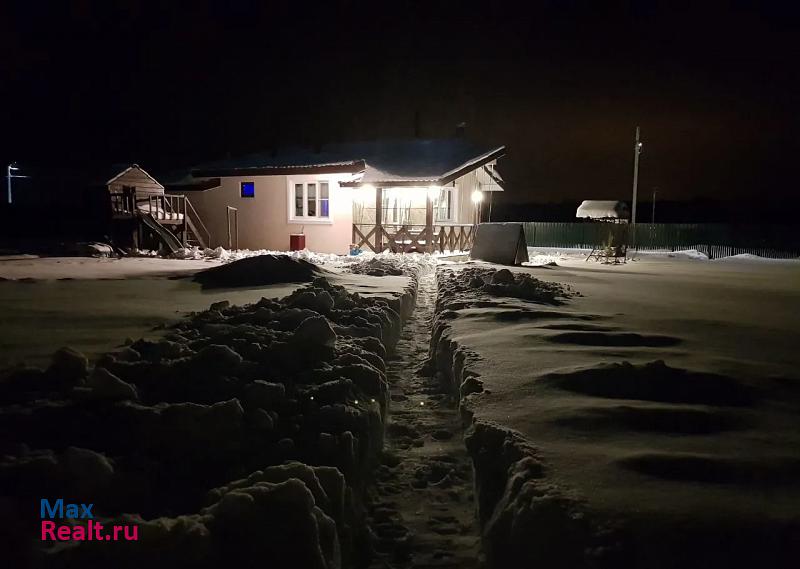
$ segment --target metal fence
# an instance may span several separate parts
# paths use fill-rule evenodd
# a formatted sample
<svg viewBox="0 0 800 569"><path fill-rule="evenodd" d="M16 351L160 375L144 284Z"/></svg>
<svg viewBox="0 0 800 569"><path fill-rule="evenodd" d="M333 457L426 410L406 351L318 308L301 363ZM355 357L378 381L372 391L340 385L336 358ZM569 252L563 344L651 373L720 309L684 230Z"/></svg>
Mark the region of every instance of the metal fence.
<svg viewBox="0 0 800 569"><path fill-rule="evenodd" d="M717 258L746 253L771 258L800 258L800 232L796 226L780 225L686 224L637 224L634 232L632 227L627 227L627 242L630 249L652 251L671 251L693 249L703 252L711 258ZM612 224L593 222L578 223L574 222L524 222L527 246L577 248L592 248L606 243L620 234L619 227Z"/></svg>

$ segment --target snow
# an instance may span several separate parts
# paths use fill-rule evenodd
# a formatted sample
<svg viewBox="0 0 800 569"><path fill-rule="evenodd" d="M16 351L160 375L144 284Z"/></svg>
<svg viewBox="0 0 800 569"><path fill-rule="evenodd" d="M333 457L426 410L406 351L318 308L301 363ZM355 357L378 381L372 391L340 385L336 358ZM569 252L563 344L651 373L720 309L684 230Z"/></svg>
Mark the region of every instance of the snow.
<svg viewBox="0 0 800 569"><path fill-rule="evenodd" d="M273 566L298 566L325 569L354 566L366 554L365 483L381 452L388 402L387 361L399 339L404 317L413 310L421 265L397 257L400 274L378 277L332 269L279 299L265 297L245 305L217 300L206 310L184 317L161 338L130 341L126 347L94 359L72 349L57 350L48 367L5 370L0 378L0 430L6 434L0 453L0 484L16 489L7 504L21 515L3 523L3 533L34 527L37 511L26 508L45 489L57 496L91 495L98 521L106 525L129 522L139 527L143 540L132 545L114 541L102 549L78 542L48 551L49 561L60 566L144 566L197 567L248 566L267 560ZM192 281L152 279L15 282L0 283L6 293L32 291L48 286L70 298L84 292L95 303L115 284L129 291L157 283L180 283L191 288ZM14 567L42 555L43 543L22 534L6 555ZM97 322L64 321L72 336L83 327L97 329ZM24 308L53 308L32 298ZM253 287L251 293L270 293L269 287ZM379 259L379 267L388 268L388 259ZM125 297L116 299L119 306L129 303Z"/></svg>
<svg viewBox="0 0 800 569"><path fill-rule="evenodd" d="M526 267L515 270L541 281L543 292L551 282L572 287L555 305L546 295L528 302L467 278L446 280L447 272L500 269L484 263L440 266L440 293L434 337L437 366L462 399L462 414L473 427L467 441L474 459L479 490L478 503L490 564L507 567L542 565L572 566L616 564L635 555L636 566L683 567L712 566L789 566L799 549L788 537L773 547L771 540L795 532L800 498L797 417L800 411L796 339L800 336L800 263L745 260L723 262L699 260L691 255L643 254L636 262L613 266L584 262L584 256L560 252L557 267Z"/></svg>
<svg viewBox="0 0 800 569"><path fill-rule="evenodd" d="M628 205L624 202L613 200L584 200L577 209L576 214L576 218L609 219L625 218L629 217Z"/></svg>
<svg viewBox="0 0 800 569"><path fill-rule="evenodd" d="M288 295L302 285L292 283L229 289L203 290L200 284L188 279L199 271L221 265L221 260L184 260L143 257L126 258L40 257L26 255L0 257L0 368L21 363L38 364L47 361L55 348L70 345L93 358L120 345L127 338L163 336L166 328L191 312L206 309L210 304L226 300L236 305L255 302L262 297L275 298ZM314 255L299 252L292 258L310 258L333 261L324 265L333 281L367 297L394 295L408 284L408 276L375 277L346 272L347 265L374 257L390 258L386 255L367 255L350 258L345 257ZM434 262L431 256L410 255L398 261L406 268Z"/></svg>

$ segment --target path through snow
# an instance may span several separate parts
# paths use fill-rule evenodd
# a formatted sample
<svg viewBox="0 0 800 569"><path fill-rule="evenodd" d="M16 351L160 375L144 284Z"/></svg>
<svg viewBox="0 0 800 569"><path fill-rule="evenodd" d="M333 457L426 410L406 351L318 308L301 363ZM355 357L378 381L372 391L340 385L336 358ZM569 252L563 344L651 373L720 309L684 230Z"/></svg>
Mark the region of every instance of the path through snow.
<svg viewBox="0 0 800 569"><path fill-rule="evenodd" d="M435 272L429 269L421 275L415 312L406 324L392 360L387 367L391 398L390 413L386 430L383 462L378 468L371 502L370 523L375 539L376 556L371 567L426 567L470 569L481 567L479 528L475 519L471 460L463 443L456 403L443 392L434 378L424 376L421 371L427 359L436 293Z"/></svg>

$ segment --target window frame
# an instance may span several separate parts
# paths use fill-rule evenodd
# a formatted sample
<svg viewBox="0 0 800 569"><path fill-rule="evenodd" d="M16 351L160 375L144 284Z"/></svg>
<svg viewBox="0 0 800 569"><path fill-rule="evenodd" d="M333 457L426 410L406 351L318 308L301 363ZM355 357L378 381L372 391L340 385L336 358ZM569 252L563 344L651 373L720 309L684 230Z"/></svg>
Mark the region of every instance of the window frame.
<svg viewBox="0 0 800 569"><path fill-rule="evenodd" d="M335 184L333 180L329 178L303 177L287 177L287 206L288 222L298 224L333 224L332 203L332 192ZM303 192L302 202L303 208L303 215L296 215L296 188L302 184ZM313 185L315 194L314 200L316 216L308 216L309 206L309 185ZM322 203L327 199L328 216L324 218L320 215L322 211ZM327 184L327 198L322 198L322 184Z"/></svg>
<svg viewBox="0 0 800 569"><path fill-rule="evenodd" d="M440 192L434 204L434 223L454 223L457 217L457 205L456 201L458 192L456 191L457 187L448 185L440 187ZM450 216L447 218L440 218L439 213L441 209L440 204L443 193L448 193L450 197Z"/></svg>

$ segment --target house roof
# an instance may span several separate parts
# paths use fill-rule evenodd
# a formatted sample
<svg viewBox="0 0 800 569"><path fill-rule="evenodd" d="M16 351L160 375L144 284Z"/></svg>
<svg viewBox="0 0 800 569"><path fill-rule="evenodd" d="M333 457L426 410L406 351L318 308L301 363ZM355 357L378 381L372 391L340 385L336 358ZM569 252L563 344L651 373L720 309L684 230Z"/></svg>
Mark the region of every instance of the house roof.
<svg viewBox="0 0 800 569"><path fill-rule="evenodd" d="M626 203L622 201L612 200L584 200L578 208L576 214L576 218L609 219L627 219L629 216L628 207Z"/></svg>
<svg viewBox="0 0 800 569"><path fill-rule="evenodd" d="M317 151L299 148L292 148L276 152L258 153L201 165L191 169L191 178L215 178L229 176L294 174L311 173L352 173L357 175L353 181L341 184L347 186L370 184L384 186L442 185L505 154L505 146L494 147L478 146L464 139L433 139L383 140L355 143L325 145Z"/></svg>
<svg viewBox="0 0 800 569"><path fill-rule="evenodd" d="M133 169L137 169L140 171L157 185L161 186L161 183L143 169L139 165L134 163L135 164L116 164L112 166L112 172L116 172L113 176L105 182L105 185L109 185L119 178L123 176Z"/></svg>

